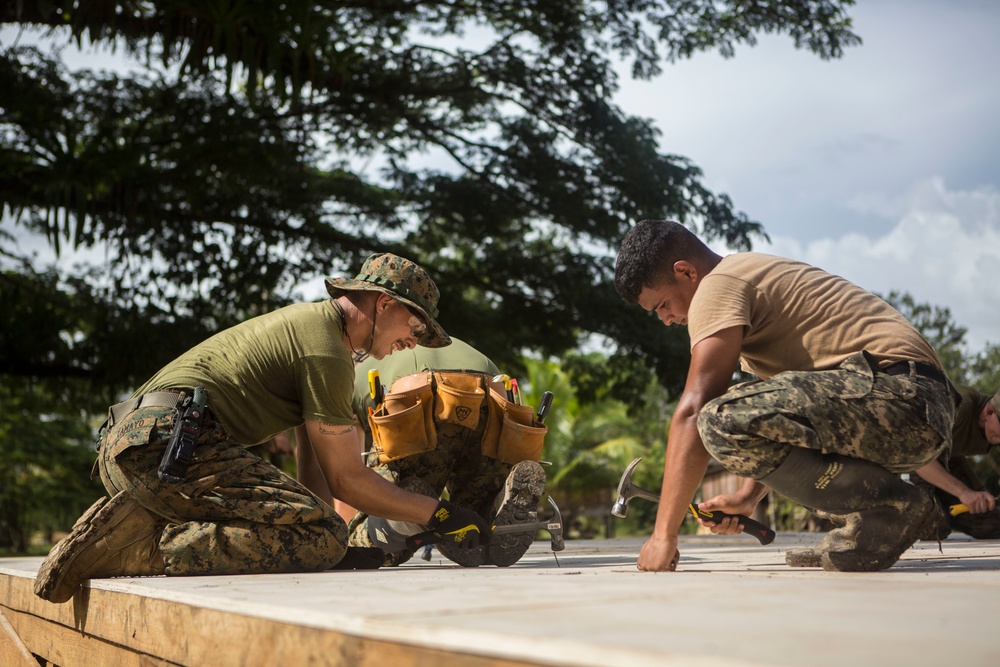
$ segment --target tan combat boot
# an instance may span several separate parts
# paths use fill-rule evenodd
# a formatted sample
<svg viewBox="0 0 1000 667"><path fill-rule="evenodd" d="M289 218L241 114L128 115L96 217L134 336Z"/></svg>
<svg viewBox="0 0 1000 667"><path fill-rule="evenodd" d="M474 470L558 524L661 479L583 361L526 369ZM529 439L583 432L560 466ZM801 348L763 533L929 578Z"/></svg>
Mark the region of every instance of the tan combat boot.
<svg viewBox="0 0 1000 667"><path fill-rule="evenodd" d="M879 465L860 459L793 447L786 459L770 474L759 481L782 494L808 507L845 517L845 526L830 532L817 549L793 550L792 555L786 554L786 562L793 567L817 566L815 558L819 556L819 566L828 571L862 572L883 570L891 567L932 523L938 510L929 494L906 482Z"/></svg>
<svg viewBox="0 0 1000 667"><path fill-rule="evenodd" d="M791 567L810 568L822 568L822 554L833 549L846 548L842 545L849 545L855 543L857 534L860 528L860 518L858 514L854 513L843 516L833 515L821 511L813 510L814 514L832 521L838 525L827 533L816 546L803 548L789 548L785 554L786 564Z"/></svg>
<svg viewBox="0 0 1000 667"><path fill-rule="evenodd" d="M34 587L35 594L48 601L60 603L70 600L85 579L164 574L164 563L159 547L159 542L165 523L146 510L123 491L112 498L101 498L77 521L71 533L51 550L39 570Z"/></svg>

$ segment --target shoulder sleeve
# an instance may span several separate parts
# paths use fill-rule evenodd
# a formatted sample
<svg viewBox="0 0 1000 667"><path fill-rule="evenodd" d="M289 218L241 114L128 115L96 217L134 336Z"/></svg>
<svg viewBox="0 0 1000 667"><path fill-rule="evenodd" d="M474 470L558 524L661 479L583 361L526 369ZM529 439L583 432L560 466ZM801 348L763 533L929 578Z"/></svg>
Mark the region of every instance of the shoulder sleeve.
<svg viewBox="0 0 1000 667"><path fill-rule="evenodd" d="M725 274L717 275L713 273L703 279L689 307L688 324L690 343L692 348L700 341L722 330L735 326L749 327L752 320L751 313L757 289L745 281Z"/></svg>
<svg viewBox="0 0 1000 667"><path fill-rule="evenodd" d="M352 405L354 390L354 365L349 360L337 357L309 356L298 361L298 385L302 403L303 419L316 421L333 425L347 425L355 423Z"/></svg>

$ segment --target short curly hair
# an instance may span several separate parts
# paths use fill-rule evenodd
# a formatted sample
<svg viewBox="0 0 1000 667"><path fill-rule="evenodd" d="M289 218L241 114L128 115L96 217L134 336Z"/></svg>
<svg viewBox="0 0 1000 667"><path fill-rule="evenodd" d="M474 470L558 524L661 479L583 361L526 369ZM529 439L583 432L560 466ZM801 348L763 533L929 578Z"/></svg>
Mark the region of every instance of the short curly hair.
<svg viewBox="0 0 1000 667"><path fill-rule="evenodd" d="M620 247L615 269L615 288L625 302L635 305L643 288L674 281L672 267L679 260L698 260L711 256L711 250L692 232L680 223L672 221L644 220L637 223L626 235Z"/></svg>

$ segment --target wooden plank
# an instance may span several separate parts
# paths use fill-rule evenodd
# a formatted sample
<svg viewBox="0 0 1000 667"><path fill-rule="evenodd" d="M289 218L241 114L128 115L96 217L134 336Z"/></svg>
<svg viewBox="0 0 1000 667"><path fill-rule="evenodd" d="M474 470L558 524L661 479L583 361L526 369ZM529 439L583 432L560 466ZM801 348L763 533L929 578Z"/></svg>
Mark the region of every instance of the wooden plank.
<svg viewBox="0 0 1000 667"><path fill-rule="evenodd" d="M0 664L10 666L37 667L38 664L0 607Z"/></svg>
<svg viewBox="0 0 1000 667"><path fill-rule="evenodd" d="M175 663L170 662L101 640L95 637L33 615L14 611L8 611L19 633L32 652L59 667L92 667L96 665L114 665L118 667L183 667ZM38 663L32 660L31 667L37 667Z"/></svg>
<svg viewBox="0 0 1000 667"><path fill-rule="evenodd" d="M90 667L95 664L113 664L128 667L207 664L223 667L241 667L249 664L272 665L309 665L317 667L380 667L389 664L399 667L513 667L542 664L532 661L513 661L472 654L454 652L396 642L389 639L374 639L215 610L121 592L85 588L70 602L56 606L34 596L31 579L0 574L0 598L17 618L11 622L30 651L61 667Z"/></svg>

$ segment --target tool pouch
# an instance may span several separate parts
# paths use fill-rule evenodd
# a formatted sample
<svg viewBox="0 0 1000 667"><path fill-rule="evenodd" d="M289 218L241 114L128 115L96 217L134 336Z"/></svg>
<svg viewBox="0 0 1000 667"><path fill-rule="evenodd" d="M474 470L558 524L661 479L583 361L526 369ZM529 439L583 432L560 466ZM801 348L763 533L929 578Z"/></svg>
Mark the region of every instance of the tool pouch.
<svg viewBox="0 0 1000 667"><path fill-rule="evenodd" d="M524 405L518 405L508 400L495 389L491 387L489 393L489 417L482 441L482 454L509 464L515 464L525 460L540 461L547 426L535 420L533 407Z"/></svg>
<svg viewBox="0 0 1000 667"><path fill-rule="evenodd" d="M433 374L428 372L402 378L406 383L397 382L385 397L385 403L368 416L373 439L373 449L382 463L433 450L436 446L436 431L433 418Z"/></svg>
<svg viewBox="0 0 1000 667"><path fill-rule="evenodd" d="M434 372L435 399L434 418L440 422L454 424L474 430L479 426L481 406L486 396L484 385L486 376L462 372Z"/></svg>

